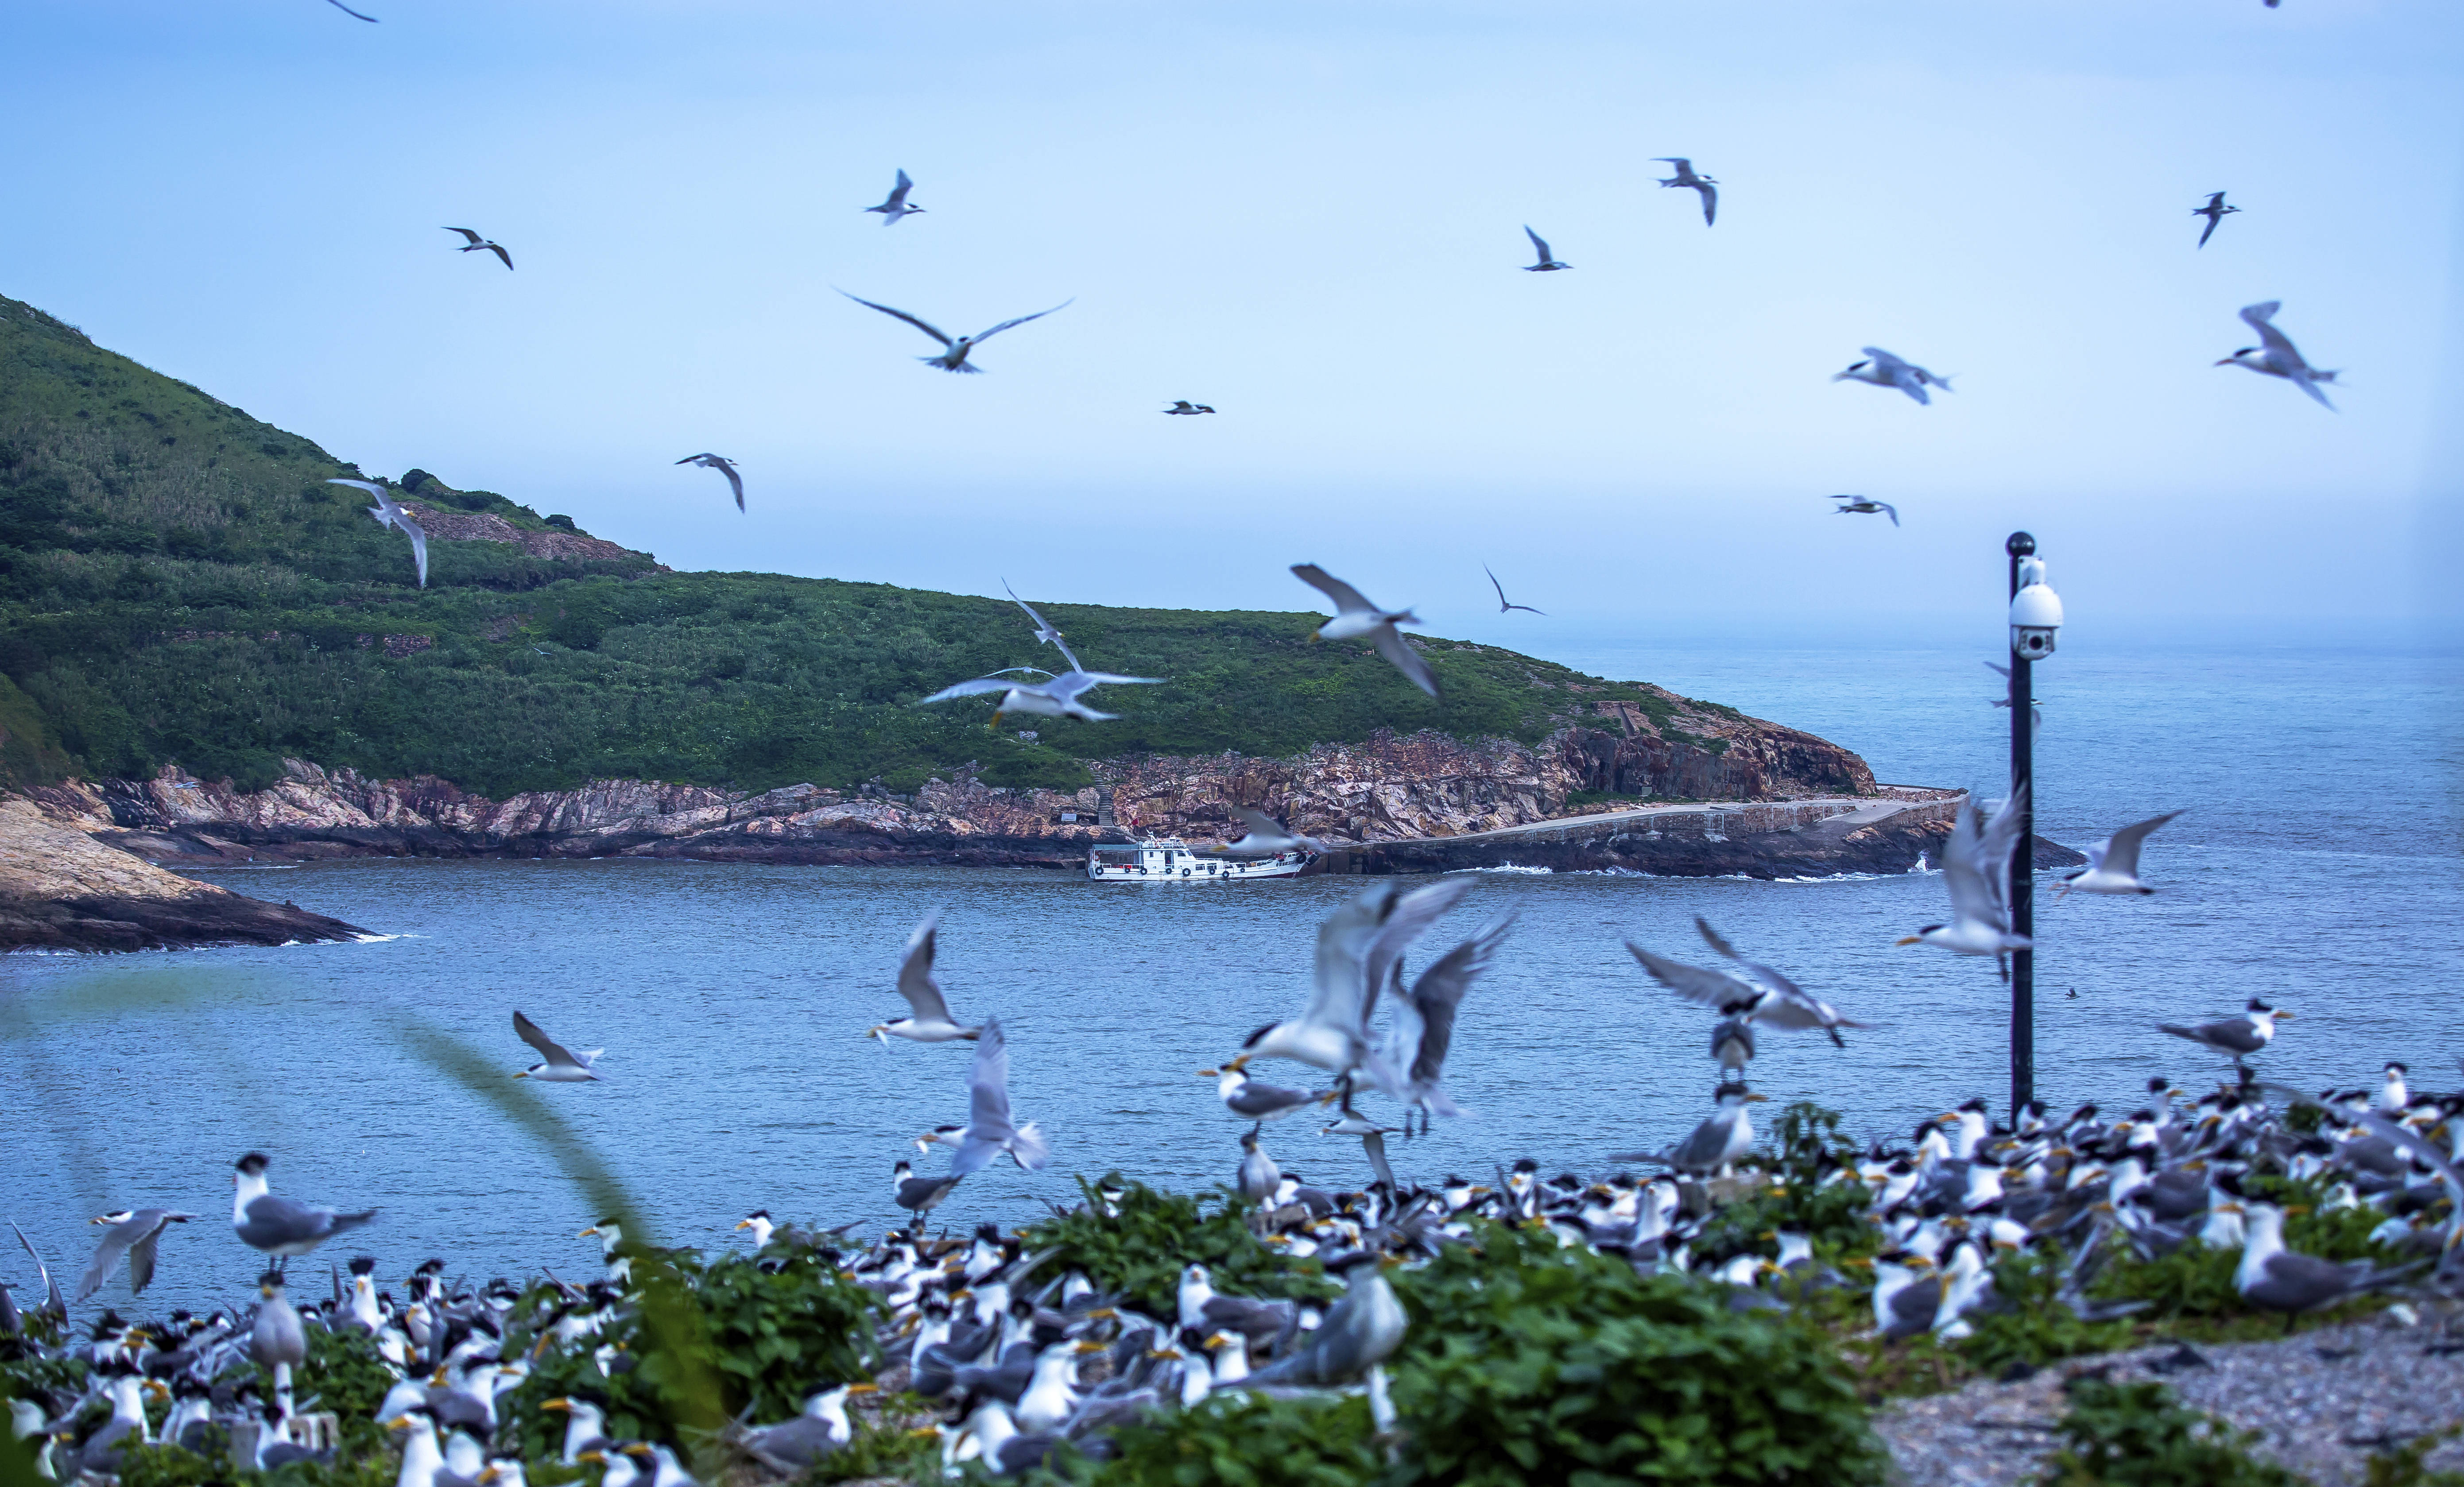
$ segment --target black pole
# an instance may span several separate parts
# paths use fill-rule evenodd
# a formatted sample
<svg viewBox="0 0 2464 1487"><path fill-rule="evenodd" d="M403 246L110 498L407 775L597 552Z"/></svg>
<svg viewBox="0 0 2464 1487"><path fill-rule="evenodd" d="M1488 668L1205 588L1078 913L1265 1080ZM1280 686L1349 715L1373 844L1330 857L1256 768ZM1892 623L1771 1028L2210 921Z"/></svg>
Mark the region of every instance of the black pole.
<svg viewBox="0 0 2464 1487"><path fill-rule="evenodd" d="M2012 801L2020 811L2017 845L2011 858L2009 891L2013 933L2022 937L2033 936L2033 714L2032 662L2013 647L2010 666L2011 759ZM2017 950L2011 954L2011 1120L2015 1130L2023 1108L2034 1097L2033 950ZM2017 531L2005 542L2010 560L2010 593L2014 598L2018 590L2021 559L2035 553L2035 541L2030 534Z"/></svg>

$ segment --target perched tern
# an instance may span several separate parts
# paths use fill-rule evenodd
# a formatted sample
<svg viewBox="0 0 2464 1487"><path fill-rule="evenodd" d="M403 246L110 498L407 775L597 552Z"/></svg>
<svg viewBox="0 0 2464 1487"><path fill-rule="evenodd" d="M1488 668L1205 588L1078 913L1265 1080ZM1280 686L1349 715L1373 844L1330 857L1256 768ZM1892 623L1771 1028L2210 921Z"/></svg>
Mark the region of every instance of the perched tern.
<svg viewBox="0 0 2464 1487"><path fill-rule="evenodd" d="M678 460L677 465L691 465L717 470L725 476L730 484L740 513L746 511L743 484L736 463L729 459L707 451Z"/></svg>
<svg viewBox="0 0 2464 1487"><path fill-rule="evenodd" d="M537 1024L517 1010L513 1014L514 1028L518 1038L540 1054L544 1061L516 1073L515 1078L528 1078L549 1082L575 1082L598 1081L605 1077L595 1068L595 1061L605 1049L591 1049L578 1052L569 1051L550 1039Z"/></svg>
<svg viewBox="0 0 2464 1487"><path fill-rule="evenodd" d="M1995 815L1989 828L1972 795L1961 803L1957 823L1944 850L1942 875L1951 902L1952 917L1949 923L1925 926L1917 933L1896 941L1896 945L1927 944L1962 954L1994 956L2007 980L2007 952L2033 947L2031 939L2012 932L2008 895L2013 855L2024 847L2018 839L2020 822L2025 813L2029 790L2022 784Z"/></svg>
<svg viewBox="0 0 2464 1487"><path fill-rule="evenodd" d="M1922 405L1929 405L1927 385L1952 390L1948 381L1880 348L1869 346L1861 349L1865 358L1834 376L1832 381L1858 380L1881 387L1895 387Z"/></svg>
<svg viewBox="0 0 2464 1487"><path fill-rule="evenodd" d="M937 912L930 914L913 931L902 955L896 988L912 1008L912 1016L872 1026L864 1036L884 1040L892 1036L919 1042L934 1043L980 1038L982 1026L967 1027L956 1023L933 973L937 934Z"/></svg>
<svg viewBox="0 0 2464 1487"><path fill-rule="evenodd" d="M325 483L341 484L365 492L377 500L378 506L366 509L381 527L393 527L410 537L419 586L426 587L428 573L427 533L382 485L370 481L331 476Z"/></svg>
<svg viewBox="0 0 2464 1487"><path fill-rule="evenodd" d="M1484 563L1484 571L1491 579L1501 605L1501 613L1520 610L1545 616L1545 612L1531 606L1513 603L1508 601L1503 592L1502 584L1491 570Z"/></svg>
<svg viewBox="0 0 2464 1487"><path fill-rule="evenodd" d="M1699 1125L1684 1140L1667 1153L1627 1153L1611 1157L1616 1161L1657 1161L1686 1173L1713 1174L1727 1168L1751 1150L1754 1140L1748 1104L1766 1101L1768 1097L1750 1091L1743 1083L1722 1082L1715 1092L1716 1112Z"/></svg>
<svg viewBox="0 0 2464 1487"><path fill-rule="evenodd" d="M232 1224L239 1239L255 1249L284 1259L308 1253L326 1240L371 1222L378 1209L347 1214L270 1193L266 1172L271 1161L264 1153L251 1151L234 1163Z"/></svg>
<svg viewBox="0 0 2464 1487"><path fill-rule="evenodd" d="M913 315L840 291L847 297L910 324L940 342L945 350L939 355L917 359L952 373L979 373L982 369L972 364L968 359L972 350L982 341L1003 331L1051 314L1074 301L1070 300L1047 310L1003 321L975 336L953 338Z"/></svg>
<svg viewBox="0 0 2464 1487"><path fill-rule="evenodd" d="M2283 1242L2282 1222L2289 1214L2307 1211L2302 1205L2286 1208L2247 1199L2238 1205L2244 1216L2245 1241L2234 1278L2235 1288L2245 1301L2259 1308L2285 1313L2289 1332L2298 1314L2326 1307L2407 1278L2418 1267L2381 1269L2365 1261L2339 1264L2289 1250Z"/></svg>
<svg viewBox="0 0 2464 1487"><path fill-rule="evenodd" d="M2288 338L2271 322L2280 306L2280 301L2267 301L2243 308L2238 315L2259 334L2261 346L2241 348L2214 365L2232 364L2293 383L2321 405L2333 411L2334 406L2318 388L2320 383L2333 383L2339 373L2312 368Z"/></svg>
<svg viewBox="0 0 2464 1487"><path fill-rule="evenodd" d="M969 1077L970 1117L948 1173L954 1180L977 1171L1005 1151L1022 1170L1038 1170L1049 1160L1050 1146L1032 1121L1023 1126L1013 1124L1008 1092L1008 1061L1005 1040L997 1017L988 1019L978 1032L978 1044Z"/></svg>
<svg viewBox="0 0 2464 1487"><path fill-rule="evenodd" d="M2238 1068L2247 1057L2263 1050L2273 1040L2278 1020L2292 1020L2295 1015L2288 1011L2278 1011L2254 996L2247 1001L2245 1013L2237 1017L2194 1025L2158 1024L2159 1030L2231 1056Z"/></svg>
<svg viewBox="0 0 2464 1487"><path fill-rule="evenodd" d="M1297 564L1290 569L1296 577L1328 596L1337 607L1337 615L1312 633L1311 640L1369 638L1379 654L1432 698L1440 696L1440 687L1427 662L1413 649L1396 628L1398 623L1421 623L1412 610L1382 611L1355 589L1314 564Z"/></svg>
<svg viewBox="0 0 2464 1487"><path fill-rule="evenodd" d="M2208 219L2196 246L2202 249L2217 228L2223 215L2240 212L2243 208L2224 204L2225 190L2211 193L2206 205L2191 209L2191 213Z"/></svg>
<svg viewBox="0 0 2464 1487"><path fill-rule="evenodd" d="M1692 188L1700 193L1706 228L1715 223L1718 199L1715 178L1698 174L1692 166L1688 158L1675 157L1657 157L1656 162L1672 164L1676 173L1672 178L1660 179L1660 185L1664 188Z"/></svg>
<svg viewBox="0 0 2464 1487"><path fill-rule="evenodd" d="M2073 891L2110 895L2151 894L2156 891L2138 881L2139 859L2145 837L2183 812L2173 811L2117 830L2110 838L2085 848L2089 863L2084 869L2067 876L2059 897Z"/></svg>
<svg viewBox="0 0 2464 1487"><path fill-rule="evenodd" d="M908 204L908 197L913 184L902 167L896 173L894 186L881 205L864 209L869 212L884 214L884 227L893 226L905 216L923 212L925 208Z"/></svg>
<svg viewBox="0 0 2464 1487"><path fill-rule="evenodd" d="M1524 230L1534 247L1538 260L1534 265L1525 266L1525 272L1552 272L1569 269L1573 266L1554 259L1550 245L1526 224Z"/></svg>
<svg viewBox="0 0 2464 1487"><path fill-rule="evenodd" d="M1888 515L1894 528L1901 526L1895 507L1889 504L1859 495L1838 494L1826 498L1842 503L1835 508L1835 514L1882 514Z"/></svg>
<svg viewBox="0 0 2464 1487"><path fill-rule="evenodd" d="M123 1257L127 1261L131 1295L142 1294L150 1282L156 1266L158 1243L171 1222L186 1222L195 1214L157 1207L108 1214L90 1220L94 1224L109 1226L78 1283L76 1300L82 1301L100 1288Z"/></svg>
<svg viewBox="0 0 2464 1487"><path fill-rule="evenodd" d="M955 1175L925 1179L914 1175L912 1164L902 1159L893 1168L893 1201L913 1214L919 1228L923 1217L947 1197L961 1179Z"/></svg>
<svg viewBox="0 0 2464 1487"><path fill-rule="evenodd" d="M442 230L460 233L466 240L466 245L458 251L466 253L484 251L494 251L509 271L513 269L509 254L502 246L485 238L475 230L465 228L454 228L449 227Z"/></svg>
<svg viewBox="0 0 2464 1487"><path fill-rule="evenodd" d="M1264 1203L1273 1196L1281 1182L1282 1174L1279 1167L1261 1145L1258 1129L1254 1128L1241 1135L1240 1142L1243 1155L1238 1170L1238 1187L1243 1195L1254 1203Z"/></svg>

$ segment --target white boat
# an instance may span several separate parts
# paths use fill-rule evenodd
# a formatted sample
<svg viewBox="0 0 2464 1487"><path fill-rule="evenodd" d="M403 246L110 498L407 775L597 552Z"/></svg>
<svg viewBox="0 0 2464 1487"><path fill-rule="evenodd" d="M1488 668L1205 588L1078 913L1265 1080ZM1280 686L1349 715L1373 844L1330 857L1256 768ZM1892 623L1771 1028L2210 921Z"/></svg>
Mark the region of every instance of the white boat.
<svg viewBox="0 0 2464 1487"><path fill-rule="evenodd" d="M1134 843L1091 845L1086 869L1090 880L1111 882L1222 881L1293 877L1301 873L1311 863L1313 854L1301 849L1263 859L1237 859L1198 852L1177 838L1147 839Z"/></svg>

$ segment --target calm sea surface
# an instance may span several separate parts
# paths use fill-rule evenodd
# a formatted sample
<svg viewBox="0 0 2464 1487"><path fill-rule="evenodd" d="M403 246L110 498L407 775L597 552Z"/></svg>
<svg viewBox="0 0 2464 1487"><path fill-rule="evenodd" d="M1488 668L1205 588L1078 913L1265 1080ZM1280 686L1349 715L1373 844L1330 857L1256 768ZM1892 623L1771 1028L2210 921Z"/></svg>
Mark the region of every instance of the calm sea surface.
<svg viewBox="0 0 2464 1487"><path fill-rule="evenodd" d="M509 1087L560 1112L608 1159L668 1242L720 1244L744 1212L889 1223L888 1170L922 1129L964 1119L968 1049L866 1042L865 1027L902 1010L891 985L899 945L921 914L943 912L941 980L961 1016L998 1015L1011 1033L1015 1108L1052 1135L1057 1162L1041 1175L1001 1165L967 1181L937 1216L1022 1222L1107 1169L1186 1188L1230 1179L1239 1130L1194 1072L1231 1054L1245 1032L1300 1006L1316 922L1362 882L1102 886L1051 871L599 863L366 862L209 875L237 890L291 900L389 934L380 943L90 958L15 955L0 964L0 1205L72 1274L90 1251L90 1215L143 1203L187 1207L200 1220L168 1239L152 1305L240 1300L256 1265L227 1229L230 1163L251 1148L273 1152L277 1192L385 1213L364 1236L392 1279L432 1254L473 1275L590 1267L589 1209L536 1140L425 1061L405 1035L428 1025L464 1037L509 1073L531 1061L508 1026L517 1006L574 1046L607 1046L605 1084ZM2040 669L2039 829L2077 844L2159 810L2189 808L2149 845L2150 900L2040 903L2039 1089L2051 1103L2128 1100L2151 1074L2204 1081L2213 1065L2150 1023L2228 1014L2254 993L2298 1012L2264 1065L2307 1086L2362 1083L2389 1057L2450 1087L2462 1053L2454 729L2464 665L2430 650L2072 646ZM1941 916L1937 876L1770 884L1494 871L1430 942L1443 946L1507 910L1523 916L1496 972L1467 1001L1448 1083L1470 1116L1394 1149L1399 1170L1427 1179L1531 1154L1552 1168L1599 1169L1608 1151L1671 1141L1707 1109L1706 1017L1646 982L1618 940L1702 959L1693 914L1877 1027L1837 1051L1819 1039L1767 1036L1753 1082L1775 1100L1820 1099L1867 1134L1894 1133L1974 1093L2004 1100L2006 997L1990 966L1890 942ZM1547 647L1553 659L1726 702L1858 749L1888 781L1997 787L2008 734L1974 650L1652 646L1601 641ZM1345 1187L1367 1179L1358 1146L1293 1122L1269 1128L1267 1147L1289 1169ZM32 1280L14 1250L0 1254L0 1280Z"/></svg>

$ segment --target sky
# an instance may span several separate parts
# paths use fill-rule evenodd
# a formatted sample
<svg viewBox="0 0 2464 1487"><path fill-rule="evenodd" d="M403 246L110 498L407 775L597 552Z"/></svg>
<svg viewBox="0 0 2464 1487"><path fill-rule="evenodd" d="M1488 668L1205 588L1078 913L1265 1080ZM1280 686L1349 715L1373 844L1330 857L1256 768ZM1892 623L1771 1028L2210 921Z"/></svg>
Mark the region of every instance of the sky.
<svg viewBox="0 0 2464 1487"><path fill-rule="evenodd" d="M738 0L353 0L367 25L319 0L16 0L0 19L13 230L0 238L0 290L378 473L422 467L695 569L763 570L1085 602L1293 609L1315 603L1286 567L1313 560L1446 633L1548 650L1547 632L1749 631L1819 637L1998 625L2007 532L2034 531L2079 638L2204 624L2308 632L2416 624L2464 604L2439 556L2463 539L2464 11L2443 0L1768 0L1764 3L909 3L864 7ZM2283 383L2212 363L2252 339L2235 310L2268 298L2313 364L2343 369L2332 414ZM834 291L907 308L957 334L1064 303L982 347L977 378L924 367L925 338ZM1871 344L1951 377L1931 405L1831 377ZM1655 180L1677 154L1722 183L1719 223ZM671 463L706 449L741 462L751 511L739 517L716 473ZM903 166L926 213L887 229L869 213ZM2218 187L2243 207L2202 251L2190 208ZM1829 514L1833 492L1892 501L1904 523ZM1548 621L1495 612L1484 562ZM446 225L478 228L515 258L457 253ZM1529 223L1573 269L1529 274ZM1177 397L1216 405L1213 418L1160 417Z"/></svg>

